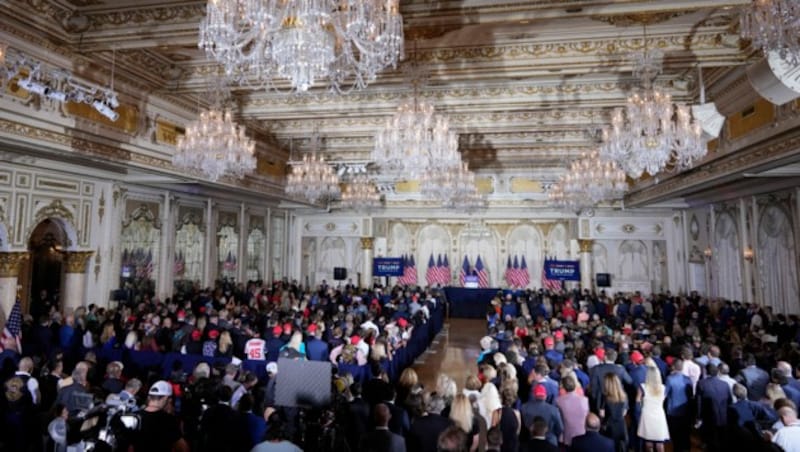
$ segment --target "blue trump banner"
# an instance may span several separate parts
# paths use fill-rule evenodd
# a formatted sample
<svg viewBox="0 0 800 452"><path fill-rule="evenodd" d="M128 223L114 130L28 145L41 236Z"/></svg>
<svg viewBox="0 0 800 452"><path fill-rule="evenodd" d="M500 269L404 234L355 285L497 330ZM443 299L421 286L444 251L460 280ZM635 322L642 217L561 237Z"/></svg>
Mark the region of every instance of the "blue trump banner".
<svg viewBox="0 0 800 452"><path fill-rule="evenodd" d="M404 273L403 258L373 258L373 276L377 277L390 276L402 276Z"/></svg>
<svg viewBox="0 0 800 452"><path fill-rule="evenodd" d="M579 261L567 261L545 260L544 264L544 268L547 279L554 280L561 280L580 281L580 268Z"/></svg>

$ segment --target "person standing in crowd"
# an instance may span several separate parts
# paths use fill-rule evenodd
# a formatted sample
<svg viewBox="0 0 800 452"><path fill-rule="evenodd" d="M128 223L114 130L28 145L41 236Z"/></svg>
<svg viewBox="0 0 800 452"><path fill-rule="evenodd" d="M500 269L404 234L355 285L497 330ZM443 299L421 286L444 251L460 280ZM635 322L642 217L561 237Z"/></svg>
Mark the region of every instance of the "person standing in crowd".
<svg viewBox="0 0 800 452"><path fill-rule="evenodd" d="M606 375L613 374L617 376L619 381L624 384L630 386L633 382L632 378L624 368L616 363L617 357L617 350L609 349L604 351L604 362L592 368L590 375L591 376L590 385L591 401L595 409L599 408L602 404L603 400L604 383Z"/></svg>
<svg viewBox="0 0 800 452"><path fill-rule="evenodd" d="M696 411L700 425L700 434L709 451L714 452L725 450L724 443L724 431L727 425L727 412L728 406L732 401L729 386L718 378L718 367L709 363L706 372L707 377L698 382L696 399L697 403Z"/></svg>
<svg viewBox="0 0 800 452"><path fill-rule="evenodd" d="M567 450L570 452L615 452L615 445L613 440L600 434L601 422L600 418L595 413L590 413L586 416L585 423L585 433L581 435L574 437L570 446Z"/></svg>
<svg viewBox="0 0 800 452"><path fill-rule="evenodd" d="M250 452L303 452L303 450L293 443L288 440L287 422L279 412L276 412L271 414L267 420L267 430L266 439L252 448Z"/></svg>
<svg viewBox="0 0 800 452"><path fill-rule="evenodd" d="M669 440L669 430L663 406L665 395L665 389L661 379L660 372L653 362L648 362L645 383L640 386L637 399L641 404L641 416L638 428L637 434L645 443L647 451L652 452L654 448L658 452L664 452L664 443Z"/></svg>
<svg viewBox="0 0 800 452"><path fill-rule="evenodd" d="M672 438L673 450L676 452L688 452L690 449L690 435L692 424L692 406L693 394L691 380L682 371L683 361L679 359L675 359L672 365L672 371L667 378L665 385L666 412L670 438Z"/></svg>
<svg viewBox="0 0 800 452"><path fill-rule="evenodd" d="M502 406L499 427L502 437L501 452L517 452L519 449L519 440L522 423L521 415L519 411L514 408L518 400L517 393L512 386L504 386L501 391Z"/></svg>
<svg viewBox="0 0 800 452"><path fill-rule="evenodd" d="M404 437L390 431L388 426L391 416L390 410L388 406L382 403L375 406L374 411L375 430L362 436L357 450L365 452L406 452L406 445Z"/></svg>
<svg viewBox="0 0 800 452"><path fill-rule="evenodd" d="M436 452L437 442L437 438L453 423L448 419L440 415L441 411L444 407L444 401L437 395L427 395L427 403L423 394L412 394L409 398L409 403L413 420L408 434L406 438L408 450L415 452Z"/></svg>
<svg viewBox="0 0 800 452"><path fill-rule="evenodd" d="M546 402L547 395L547 391L544 386L540 384L535 386L533 390L533 396L529 401L522 405L520 412L522 419L524 428L531 432L534 427L534 422L536 418L542 419L546 424L546 439L554 446L558 447L558 439L562 433L564 428L560 412L554 405Z"/></svg>
<svg viewBox="0 0 800 452"><path fill-rule="evenodd" d="M538 416L533 419L531 426L531 437L526 450L530 452L559 452L558 446L554 445L550 439L553 435L550 434L548 421Z"/></svg>
<svg viewBox="0 0 800 452"><path fill-rule="evenodd" d="M585 419L589 412L589 408L588 397L576 394L577 384L575 380L572 376L567 376L562 379L561 384L565 391L565 394L559 396L556 400L556 405L560 412L564 425L563 439L562 443L568 447L570 446L574 437L585 434Z"/></svg>
<svg viewBox="0 0 800 452"><path fill-rule="evenodd" d="M775 433L768 434L774 444L778 446L785 452L800 452L800 421L798 418L797 409L789 404L783 407L778 410L778 414L782 427Z"/></svg>
<svg viewBox="0 0 800 452"><path fill-rule="evenodd" d="M148 391L147 405L140 413L140 428L133 440L133 452L188 452L189 448L181 433L181 428L177 418L168 411L170 399L173 395L172 387L168 382L161 380L153 384Z"/></svg>
<svg viewBox="0 0 800 452"><path fill-rule="evenodd" d="M628 438L628 431L625 417L628 410L628 400L619 378L614 372L607 372L602 383L602 396L600 399L599 414L605 426L605 430L603 433L614 441L616 452L623 452L627 450Z"/></svg>
<svg viewBox="0 0 800 452"><path fill-rule="evenodd" d="M744 359L745 368L740 371L736 378L737 382L742 384L747 388L748 396L750 400L758 402L766 398L766 394L767 386L770 381L770 376L766 371L756 366L756 360L754 354L747 354Z"/></svg>

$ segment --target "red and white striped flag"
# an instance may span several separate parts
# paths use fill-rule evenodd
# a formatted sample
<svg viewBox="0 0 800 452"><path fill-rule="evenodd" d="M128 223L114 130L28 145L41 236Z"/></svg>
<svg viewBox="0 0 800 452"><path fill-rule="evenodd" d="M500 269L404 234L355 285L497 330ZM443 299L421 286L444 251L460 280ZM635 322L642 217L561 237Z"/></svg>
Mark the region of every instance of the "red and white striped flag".
<svg viewBox="0 0 800 452"><path fill-rule="evenodd" d="M446 253L443 258L441 269L441 274L442 278L441 280L443 285L449 285L451 282L451 270L449 265L449 261Z"/></svg>
<svg viewBox="0 0 800 452"><path fill-rule="evenodd" d="M521 265L519 271L519 287L526 288L530 283L530 276L524 255L523 255L521 259Z"/></svg>
<svg viewBox="0 0 800 452"><path fill-rule="evenodd" d="M476 262L475 269L478 276L479 288L489 288L488 272L484 267L480 256L478 255Z"/></svg>
<svg viewBox="0 0 800 452"><path fill-rule="evenodd" d="M561 280L552 280L547 278L546 272L546 268L549 261L550 260L546 259L545 260L542 270L542 287L552 292L560 292L562 288Z"/></svg>
<svg viewBox="0 0 800 452"><path fill-rule="evenodd" d="M511 261L511 256L509 255L507 259L507 264L505 272L504 277L509 287L515 287L515 283L512 266Z"/></svg>

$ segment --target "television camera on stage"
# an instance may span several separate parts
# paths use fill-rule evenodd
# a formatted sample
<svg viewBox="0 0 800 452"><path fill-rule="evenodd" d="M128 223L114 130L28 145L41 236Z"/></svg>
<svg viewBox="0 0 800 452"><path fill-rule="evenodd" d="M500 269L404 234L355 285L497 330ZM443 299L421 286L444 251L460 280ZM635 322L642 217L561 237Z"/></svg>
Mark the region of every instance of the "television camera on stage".
<svg viewBox="0 0 800 452"><path fill-rule="evenodd" d="M115 395L109 396L103 404L95 405L91 394L75 394L82 399L79 403L81 410L78 415L67 418L58 418L51 422L48 428L48 433L54 443L63 446L70 452L112 452L120 450L126 450L133 433L140 429L140 417L133 412L138 409L134 398L124 400Z"/></svg>

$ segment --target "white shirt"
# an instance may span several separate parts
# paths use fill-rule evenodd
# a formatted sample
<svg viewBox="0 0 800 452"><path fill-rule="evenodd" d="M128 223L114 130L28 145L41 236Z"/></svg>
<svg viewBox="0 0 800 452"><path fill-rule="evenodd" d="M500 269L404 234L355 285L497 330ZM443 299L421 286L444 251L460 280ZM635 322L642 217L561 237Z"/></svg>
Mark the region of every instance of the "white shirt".
<svg viewBox="0 0 800 452"><path fill-rule="evenodd" d="M778 445L786 452L800 452L800 421L785 426L776 432L772 439L772 442Z"/></svg>
<svg viewBox="0 0 800 452"><path fill-rule="evenodd" d="M701 369L699 365L690 360L683 361L683 366L682 373L688 377L692 383L693 391L696 391L696 385L700 378L702 374Z"/></svg>
<svg viewBox="0 0 800 452"><path fill-rule="evenodd" d="M246 342L245 347L245 353L246 359L251 360L266 360L265 345L265 340L258 338L252 338Z"/></svg>
<svg viewBox="0 0 800 452"><path fill-rule="evenodd" d="M21 371L17 371L14 375L28 377L27 384L27 388L32 398L34 405L39 403L38 395L39 391L39 385L38 380L30 375L29 373Z"/></svg>

